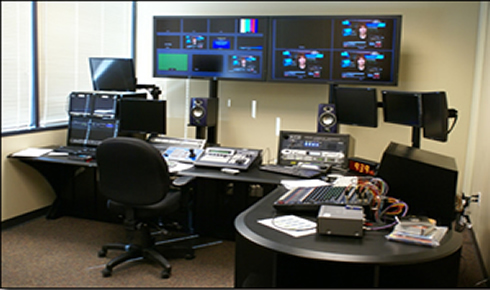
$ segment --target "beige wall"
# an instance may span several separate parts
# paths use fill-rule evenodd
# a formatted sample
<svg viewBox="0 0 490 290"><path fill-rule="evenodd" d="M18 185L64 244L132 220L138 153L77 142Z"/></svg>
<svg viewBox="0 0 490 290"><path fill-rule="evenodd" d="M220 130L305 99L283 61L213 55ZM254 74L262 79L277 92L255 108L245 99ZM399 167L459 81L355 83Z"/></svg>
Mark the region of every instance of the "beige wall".
<svg viewBox="0 0 490 290"><path fill-rule="evenodd" d="M464 182L464 191L467 195L481 193L481 199L479 205L475 203L470 206L470 211L476 237L479 242L483 260L485 261L487 269L490 269L490 225L490 183L489 179L490 165L490 155L489 151L490 137L490 101L490 3L487 2L482 4L481 14L480 20L479 41L477 45L477 64L475 68L474 93L474 97L472 103L472 112L470 128L470 136L467 151L467 161L469 165L464 173L465 177Z"/></svg>
<svg viewBox="0 0 490 290"><path fill-rule="evenodd" d="M12 153L31 147L39 147L57 144L63 144L66 139L66 130L57 130L6 137L2 137L1 191L2 221L36 210L51 204L55 197L53 189L40 173L31 167L17 160L8 159L7 156Z"/></svg>
<svg viewBox="0 0 490 290"><path fill-rule="evenodd" d="M482 58L477 52L478 45L484 56L489 46L482 50L478 40L478 32L480 2L283 2L166 2L138 2L136 62L137 75L140 83L156 83L163 91L162 97L168 101L169 115L168 135L193 138L195 129L187 126L189 97L208 97L208 82L203 80L159 79L152 78L153 15L282 15L401 14L403 21L399 86L393 87L378 87L378 91L385 89L419 91L443 90L447 92L449 106L459 110L459 121L446 144L423 139L420 146L424 149L455 157L459 171L458 194L464 190L466 194L482 191L483 201L480 207L472 207L474 227L488 268L490 264L489 242L490 228L487 217L490 210L488 177L490 158L486 147L489 142L488 114L490 93L488 88L489 78L489 52ZM315 84L293 84L262 82L219 81L220 112L218 130L218 140L222 145L264 149L266 153L265 159L275 158L277 142L275 134L276 118L281 118L281 130L316 131L316 105L328 101L328 86ZM46 132L7 137L2 137L2 221L48 205L54 198L52 190L39 173L23 163L5 159L7 154L29 147L64 143L65 137L63 129L51 132ZM385 124L380 120L378 129L341 125L341 132L351 134L356 140L355 155L378 161L390 141L410 145L411 130L402 126ZM251 117L251 100L257 100L257 114L255 119ZM484 61L486 65L479 70L475 64ZM474 80L484 76L477 85Z"/></svg>

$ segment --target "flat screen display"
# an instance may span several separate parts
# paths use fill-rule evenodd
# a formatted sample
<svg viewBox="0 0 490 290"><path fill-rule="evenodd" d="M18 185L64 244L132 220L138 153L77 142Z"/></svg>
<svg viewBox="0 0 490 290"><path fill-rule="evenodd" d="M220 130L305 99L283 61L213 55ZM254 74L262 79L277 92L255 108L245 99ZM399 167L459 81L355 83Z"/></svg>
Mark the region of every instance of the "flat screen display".
<svg viewBox="0 0 490 290"><path fill-rule="evenodd" d="M75 116L70 116L68 130L68 145L73 145L95 147L99 145L105 139L118 136L119 121L116 119L106 119L93 117Z"/></svg>
<svg viewBox="0 0 490 290"><path fill-rule="evenodd" d="M334 92L333 101L335 105L335 112L338 122L342 124L370 127L378 127L378 106L376 93L376 89L372 88L359 88L335 87Z"/></svg>
<svg viewBox="0 0 490 290"><path fill-rule="evenodd" d="M121 98L119 101L119 108L120 130L122 132L150 134L166 134L166 100L154 100L135 98Z"/></svg>
<svg viewBox="0 0 490 290"><path fill-rule="evenodd" d="M422 98L420 93L412 92L390 91L382 91L383 105L384 121L386 122L415 127L422 127L423 123L422 118Z"/></svg>
<svg viewBox="0 0 490 290"><path fill-rule="evenodd" d="M133 60L124 58L114 58L90 57L89 61L93 85L93 89L97 91L136 91L136 80Z"/></svg>
<svg viewBox="0 0 490 290"><path fill-rule="evenodd" d="M72 115L82 115L80 116L90 115L92 112L92 100L91 96L93 96L89 93L78 93L74 92L70 94L69 99L69 114Z"/></svg>
<svg viewBox="0 0 490 290"><path fill-rule="evenodd" d="M271 18L269 73L267 79L273 81L361 84L396 85L398 80L398 69L400 42L401 16L279 16Z"/></svg>
<svg viewBox="0 0 490 290"><path fill-rule="evenodd" d="M97 94L92 95L93 103L93 108L92 115L100 117L113 117L116 115L116 111L118 95L104 94L97 93Z"/></svg>
<svg viewBox="0 0 490 290"><path fill-rule="evenodd" d="M154 16L154 77L210 78L246 80L264 80L267 66L268 27L268 17L241 16L194 17L188 16Z"/></svg>
<svg viewBox="0 0 490 290"><path fill-rule="evenodd" d="M423 134L424 138L426 138L442 142L446 142L448 135L448 108L446 96L446 92L423 92L422 95L423 125Z"/></svg>

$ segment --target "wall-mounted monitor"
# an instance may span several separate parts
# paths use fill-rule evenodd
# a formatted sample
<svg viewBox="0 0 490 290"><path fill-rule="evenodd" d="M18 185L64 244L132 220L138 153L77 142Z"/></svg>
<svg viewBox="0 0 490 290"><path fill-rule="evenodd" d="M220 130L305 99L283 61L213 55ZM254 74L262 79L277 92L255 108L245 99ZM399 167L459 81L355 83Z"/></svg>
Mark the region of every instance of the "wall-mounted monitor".
<svg viewBox="0 0 490 290"><path fill-rule="evenodd" d="M161 134L166 134L166 100L155 100L136 98L124 97L119 100L119 110L120 132L125 133Z"/></svg>
<svg viewBox="0 0 490 290"><path fill-rule="evenodd" d="M423 92L422 95L423 125L423 137L426 138L442 142L446 142L448 135L448 122L449 114L446 96L446 92Z"/></svg>
<svg viewBox="0 0 490 290"><path fill-rule="evenodd" d="M376 89L372 88L335 87L334 90L333 102L335 105L335 110L338 122L342 124L370 127L378 127L378 105L376 93Z"/></svg>
<svg viewBox="0 0 490 290"><path fill-rule="evenodd" d="M398 80L398 69L400 44L401 16L277 16L271 17L270 28L270 54L268 74L268 80L273 81L303 82L345 84L396 85Z"/></svg>
<svg viewBox="0 0 490 290"><path fill-rule="evenodd" d="M126 58L116 58L94 57L90 57L89 61L94 91L136 91L136 80L133 60Z"/></svg>
<svg viewBox="0 0 490 290"><path fill-rule="evenodd" d="M216 16L210 17L188 16L154 16L154 47L153 51L154 77L206 78L213 79L264 80L267 66L268 26L268 17L243 16Z"/></svg>
<svg viewBox="0 0 490 290"><path fill-rule="evenodd" d="M384 121L386 122L415 127L419 128L423 126L422 111L422 97L421 93L413 92L391 91L382 91Z"/></svg>

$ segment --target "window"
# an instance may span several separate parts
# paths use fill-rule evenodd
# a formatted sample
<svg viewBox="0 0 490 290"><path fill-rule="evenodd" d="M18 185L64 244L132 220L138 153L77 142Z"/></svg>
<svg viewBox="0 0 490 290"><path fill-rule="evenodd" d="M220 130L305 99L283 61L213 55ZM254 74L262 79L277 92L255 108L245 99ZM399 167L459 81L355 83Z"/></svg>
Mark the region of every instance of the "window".
<svg viewBox="0 0 490 290"><path fill-rule="evenodd" d="M68 97L72 91L89 91L93 89L90 77L89 57L132 57L132 2L104 2L99 2L29 2L2 2L2 133L12 131L35 128L37 123L41 127L47 127L67 124ZM33 44L33 25L37 30L37 42ZM34 62L38 64L37 74L33 73ZM37 17L33 16L33 5L36 5ZM37 86L33 88L33 79L36 75ZM36 54L32 52L32 47L37 47ZM38 55L36 60L32 55ZM32 19L37 19L35 24ZM33 120L38 116L39 120Z"/></svg>
<svg viewBox="0 0 490 290"><path fill-rule="evenodd" d="M32 2L2 2L2 54L2 84L1 88L2 122L2 132L26 129L33 127L30 108L33 107L31 96L32 92L33 63L32 50L33 45L32 40Z"/></svg>

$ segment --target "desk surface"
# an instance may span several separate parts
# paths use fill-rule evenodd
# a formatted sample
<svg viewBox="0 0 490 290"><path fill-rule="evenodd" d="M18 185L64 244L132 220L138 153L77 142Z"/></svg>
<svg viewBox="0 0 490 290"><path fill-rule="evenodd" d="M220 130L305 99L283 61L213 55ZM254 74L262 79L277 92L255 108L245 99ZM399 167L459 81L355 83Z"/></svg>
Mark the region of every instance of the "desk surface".
<svg viewBox="0 0 490 290"><path fill-rule="evenodd" d="M204 178L227 180L239 182L246 182L270 184L280 184L282 179L283 180L287 179L294 180L299 178L263 171L257 167L253 167L246 171L241 171L239 174L233 175L221 172L219 168L207 167L193 167L193 168L181 171L175 174L183 176L190 176ZM45 155L40 157L11 157L13 158L29 162L37 162L52 163L76 166L97 167L96 160L86 161L71 159L66 156L53 156Z"/></svg>
<svg viewBox="0 0 490 290"><path fill-rule="evenodd" d="M390 232L380 231L366 232L363 238L330 236L315 234L297 238L292 237L258 223L259 220L273 217L277 213L271 204L286 191L283 187L279 187L238 216L235 221L235 227L242 236L254 243L274 251L303 258L339 262L347 262L386 265L394 265L420 263L445 257L457 251L462 245L462 238L461 234L451 230L446 234L439 247L433 248L387 241L384 236Z"/></svg>

